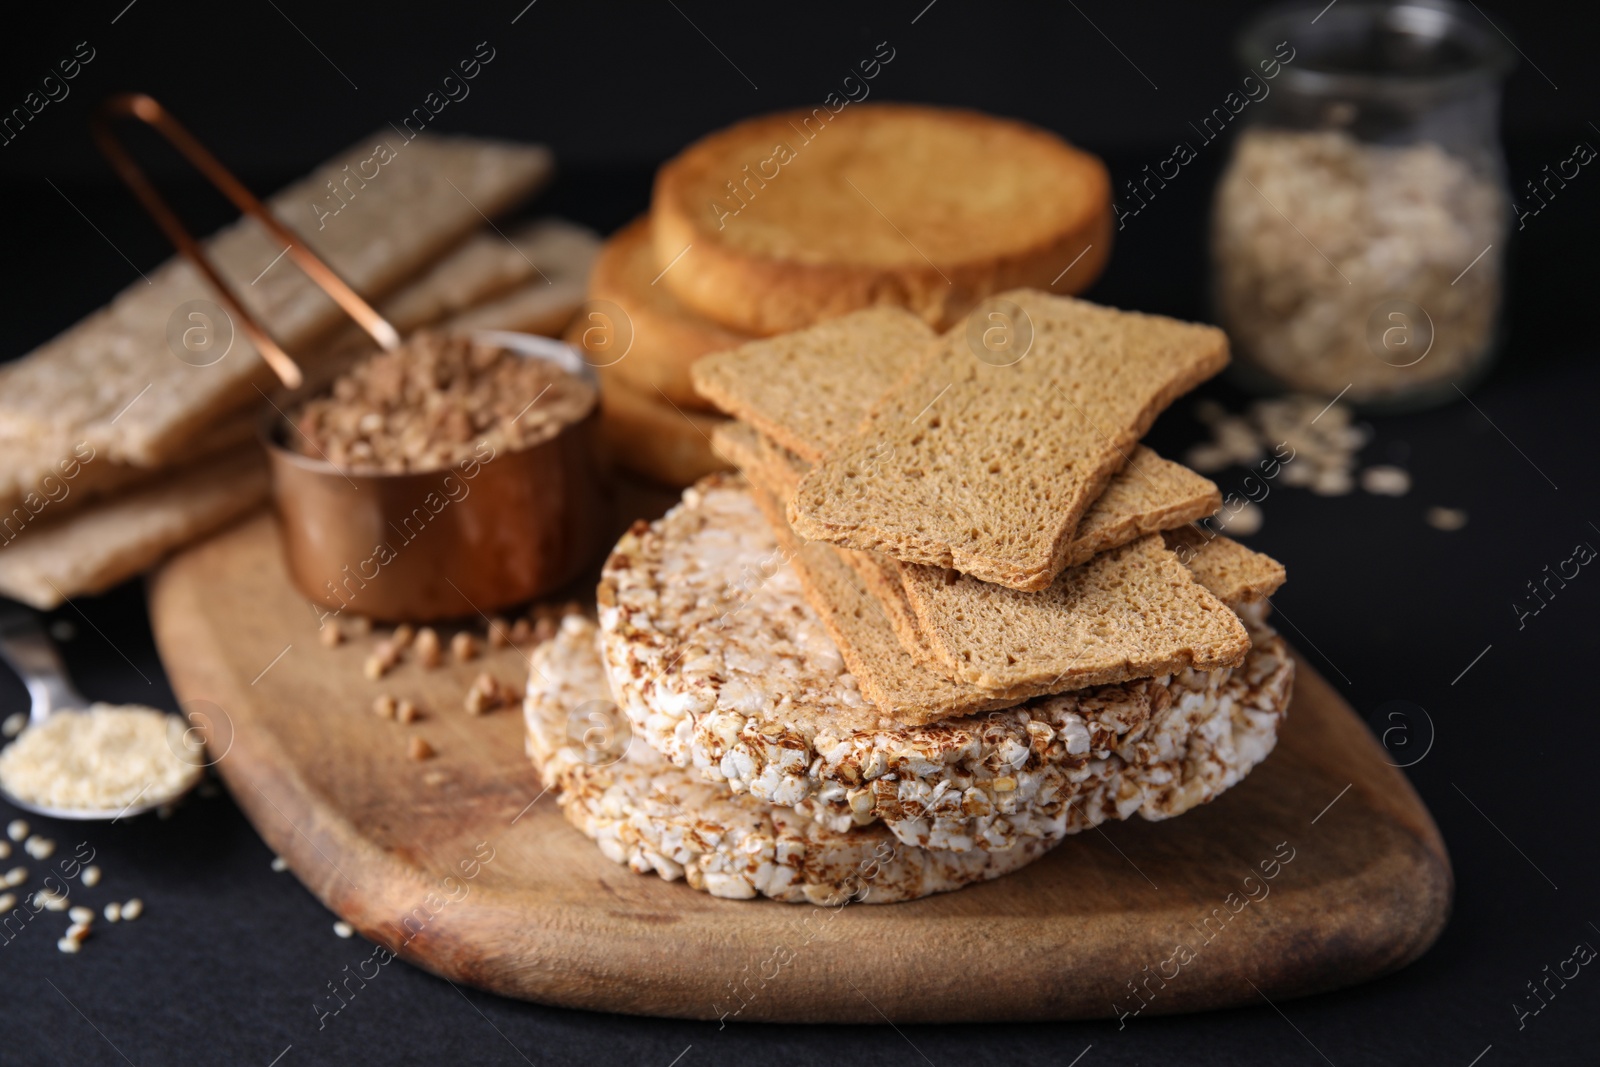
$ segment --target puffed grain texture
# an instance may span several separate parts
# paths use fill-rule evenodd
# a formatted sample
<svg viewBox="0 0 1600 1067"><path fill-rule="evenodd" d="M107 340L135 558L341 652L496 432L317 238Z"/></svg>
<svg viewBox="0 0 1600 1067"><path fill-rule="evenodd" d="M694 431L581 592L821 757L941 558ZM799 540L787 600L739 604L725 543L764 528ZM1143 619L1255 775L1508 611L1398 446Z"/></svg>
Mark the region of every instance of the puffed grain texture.
<svg viewBox="0 0 1600 1067"><path fill-rule="evenodd" d="M795 809L769 804L670 764L641 740L628 741L627 722L609 698L591 623L580 617L568 617L555 638L536 649L524 707L527 748L546 787L555 791L566 818L615 862L722 898L741 899L763 896L786 902L838 906L848 901L893 904L995 878L1026 865L1047 852L1056 840L1034 836L1004 850L935 851L901 843L883 826L836 829ZM580 740L598 733L616 739L621 751L592 749Z"/></svg>

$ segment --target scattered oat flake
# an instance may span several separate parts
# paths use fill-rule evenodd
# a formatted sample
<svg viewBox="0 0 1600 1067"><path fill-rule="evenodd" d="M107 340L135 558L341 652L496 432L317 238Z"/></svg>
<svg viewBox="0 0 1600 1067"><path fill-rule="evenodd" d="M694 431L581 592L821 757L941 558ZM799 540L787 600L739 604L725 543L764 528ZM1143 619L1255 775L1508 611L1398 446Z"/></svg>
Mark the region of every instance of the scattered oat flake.
<svg viewBox="0 0 1600 1067"><path fill-rule="evenodd" d="M1411 489L1411 477L1404 469L1389 465L1377 465L1365 469L1361 472L1360 481L1362 488L1370 494L1400 497L1404 495Z"/></svg>
<svg viewBox="0 0 1600 1067"><path fill-rule="evenodd" d="M1450 532L1462 529L1468 523L1468 513L1463 509L1435 506L1429 508L1425 516L1427 524L1438 530Z"/></svg>

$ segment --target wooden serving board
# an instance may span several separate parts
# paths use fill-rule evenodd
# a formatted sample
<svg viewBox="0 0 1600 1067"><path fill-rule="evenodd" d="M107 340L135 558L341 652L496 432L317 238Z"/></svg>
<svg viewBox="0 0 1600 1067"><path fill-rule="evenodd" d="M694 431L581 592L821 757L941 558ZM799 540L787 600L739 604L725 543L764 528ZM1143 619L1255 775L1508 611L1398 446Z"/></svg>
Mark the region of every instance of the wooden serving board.
<svg viewBox="0 0 1600 1067"><path fill-rule="evenodd" d="M526 669L515 651L426 673L413 662L375 683L360 670L372 637L329 650L317 642L317 617L286 581L273 520L261 515L185 552L154 579L150 604L160 653L182 702L211 701L218 770L263 838L329 908L412 963L448 978L513 997L589 1009L700 1018L849 1022L1059 1019L1197 1010L1300 995L1359 982L1398 968L1424 952L1444 927L1454 886L1447 854L1429 812L1353 712L1304 661L1279 747L1263 766L1214 803L1168 822L1129 821L1071 837L1035 865L997 881L913 903L826 909L761 901L722 901L612 863L565 821L524 756L519 708L471 718L461 708L462 691L480 669L521 687ZM426 714L410 727L381 719L368 709L381 691L414 699ZM438 755L420 763L406 756L410 735L426 737Z"/></svg>

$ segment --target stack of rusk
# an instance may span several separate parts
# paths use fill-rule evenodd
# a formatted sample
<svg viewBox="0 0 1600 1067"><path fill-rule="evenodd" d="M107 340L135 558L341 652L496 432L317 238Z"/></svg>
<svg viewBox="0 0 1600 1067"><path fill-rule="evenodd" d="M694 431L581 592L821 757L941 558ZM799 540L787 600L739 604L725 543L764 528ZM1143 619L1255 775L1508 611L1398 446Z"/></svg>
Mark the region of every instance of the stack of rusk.
<svg viewBox="0 0 1600 1067"><path fill-rule="evenodd" d="M0 371L0 593L46 609L78 594L97 593L154 565L170 551L261 505L268 493L265 459L254 436L276 382L236 323L228 323L209 284L184 260L175 258L133 282L109 305ZM582 227L551 220L494 229L483 219L504 214L545 184L553 168L550 153L540 146L421 134L409 140L381 130L272 197L269 208L403 333L425 326L562 333L579 304L599 241ZM205 242L209 255L243 303L298 362L311 383L324 382L374 346L254 220L244 218Z"/></svg>
<svg viewBox="0 0 1600 1067"><path fill-rule="evenodd" d="M852 104L840 98L825 106L758 117L702 138L663 166L656 176L650 211L610 238L596 263L587 304L567 334L602 378L602 432L619 466L679 489L726 465L709 443L722 417L691 385L690 367L704 356L871 306L904 306L941 329L960 319L981 298L1002 289L1028 285L1076 294L1098 275L1110 250L1110 181L1100 160L1035 127L968 111L904 105Z"/></svg>
<svg viewBox="0 0 1600 1067"><path fill-rule="evenodd" d="M988 300L941 335L904 309L871 308L704 359L692 371L698 391L736 419L716 431L717 450L742 473L707 477L659 522L639 523L616 544L599 585L599 625L574 617L534 658L526 707L529 750L571 820L614 860L723 896L817 902L904 900L996 877L1033 861L1069 834L1117 818L1167 819L1218 797L1270 753L1290 697L1294 663L1266 621L1267 598L1285 580L1282 566L1199 525L1221 502L1214 484L1138 443L1161 411L1227 363L1226 340L1219 330L1026 289ZM999 358L983 339L998 320L1019 340Z"/></svg>

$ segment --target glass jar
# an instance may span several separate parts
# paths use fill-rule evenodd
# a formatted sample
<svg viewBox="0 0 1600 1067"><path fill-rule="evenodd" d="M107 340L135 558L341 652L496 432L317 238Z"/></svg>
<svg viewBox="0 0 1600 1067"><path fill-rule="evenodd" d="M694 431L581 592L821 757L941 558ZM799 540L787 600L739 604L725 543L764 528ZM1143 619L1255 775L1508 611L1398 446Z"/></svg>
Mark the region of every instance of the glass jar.
<svg viewBox="0 0 1600 1067"><path fill-rule="evenodd" d="M1237 41L1238 58L1247 66L1235 145L1216 192L1212 223L1213 295L1218 320L1231 335L1239 380L1262 391L1284 389L1346 399L1368 410L1415 409L1454 398L1486 371L1497 344L1511 200L1498 133L1501 82L1514 60L1488 23L1450 0L1312 2L1272 8L1247 25ZM1236 112L1226 106L1207 119L1206 128Z"/></svg>

